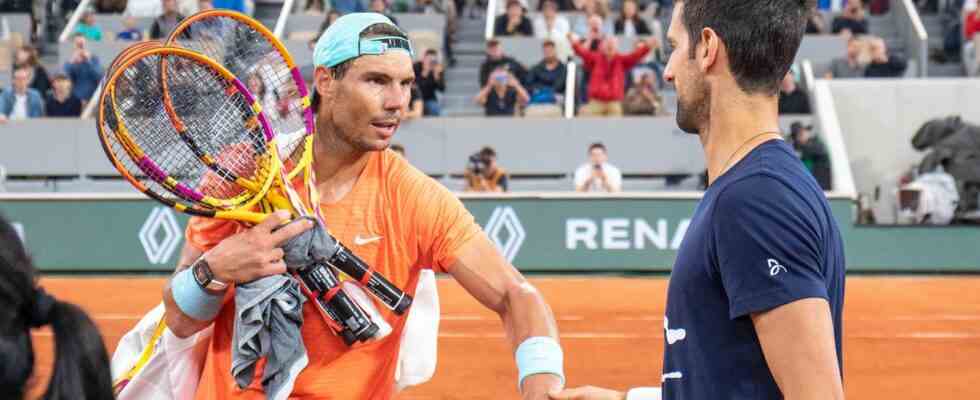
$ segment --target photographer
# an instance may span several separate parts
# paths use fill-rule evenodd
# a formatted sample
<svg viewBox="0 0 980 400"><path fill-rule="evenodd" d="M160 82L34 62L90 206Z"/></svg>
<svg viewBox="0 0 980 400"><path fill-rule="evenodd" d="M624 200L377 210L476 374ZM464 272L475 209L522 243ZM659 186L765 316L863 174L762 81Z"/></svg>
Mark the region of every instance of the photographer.
<svg viewBox="0 0 980 400"><path fill-rule="evenodd" d="M608 157L607 150L604 144L600 142L591 144L588 151L590 160L581 166L575 171L574 180L576 191L581 192L607 192L609 193L620 192L622 187L622 175L619 169L608 162Z"/></svg>
<svg viewBox="0 0 980 400"><path fill-rule="evenodd" d="M466 184L466 191L477 192L504 192L508 191L508 176L505 170L497 166L496 159L497 158L495 150L488 146L469 157L467 167L465 172Z"/></svg>
<svg viewBox="0 0 980 400"><path fill-rule="evenodd" d="M527 104L530 98L527 92L516 77L508 71L502 68L498 68L487 80L484 86L474 100L484 108L485 116L509 116L513 117L517 114L518 106L523 106Z"/></svg>

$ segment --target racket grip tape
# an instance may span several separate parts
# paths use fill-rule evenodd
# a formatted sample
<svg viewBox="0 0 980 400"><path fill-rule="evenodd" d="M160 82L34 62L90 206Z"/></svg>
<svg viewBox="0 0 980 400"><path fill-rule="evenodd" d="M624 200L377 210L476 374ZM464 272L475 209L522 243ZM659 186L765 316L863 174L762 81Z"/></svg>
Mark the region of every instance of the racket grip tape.
<svg viewBox="0 0 980 400"><path fill-rule="evenodd" d="M330 269L322 265L313 265L297 271L300 278L309 288L314 295L315 299L328 315L332 319L342 327L340 334L346 344L351 345L357 341L368 341L376 334L379 328L362 309L353 302L346 293L340 290L340 282Z"/></svg>
<svg viewBox="0 0 980 400"><path fill-rule="evenodd" d="M368 264L358 257L349 249L342 244L338 242L338 251L326 262L358 281L372 294L376 297L390 309L398 315L404 314L412 304L412 297L401 290L382 275L374 272Z"/></svg>

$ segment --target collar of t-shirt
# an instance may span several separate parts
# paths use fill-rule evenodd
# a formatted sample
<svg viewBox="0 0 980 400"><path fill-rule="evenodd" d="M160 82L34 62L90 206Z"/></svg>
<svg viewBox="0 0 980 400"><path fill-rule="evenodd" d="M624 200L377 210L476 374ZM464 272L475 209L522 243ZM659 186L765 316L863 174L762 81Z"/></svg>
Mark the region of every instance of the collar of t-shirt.
<svg viewBox="0 0 980 400"><path fill-rule="evenodd" d="M28 117L27 102L27 94L18 94L14 93L15 99L13 107L9 117L10 120L25 119Z"/></svg>

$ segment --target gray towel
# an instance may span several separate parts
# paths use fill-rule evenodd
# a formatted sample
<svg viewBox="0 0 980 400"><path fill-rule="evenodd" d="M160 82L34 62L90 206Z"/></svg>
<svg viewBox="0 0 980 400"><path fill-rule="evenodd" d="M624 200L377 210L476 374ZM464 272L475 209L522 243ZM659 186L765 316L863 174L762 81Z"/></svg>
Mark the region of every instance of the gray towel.
<svg viewBox="0 0 980 400"><path fill-rule="evenodd" d="M283 249L285 253L284 260L287 266L291 271L302 268L315 263L324 264L337 253L340 247L335 238L331 236L317 219L309 217L304 217L314 222L314 227L292 238L284 244Z"/></svg>
<svg viewBox="0 0 980 400"><path fill-rule="evenodd" d="M247 387L253 380L256 362L263 356L267 358L262 383L267 399L285 399L291 394L294 382L299 373L309 363L300 329L303 322L302 306L306 299L300 290L298 282L292 277L285 275L275 275L237 286L235 296L236 310L235 329L233 339L232 374L239 387Z"/></svg>

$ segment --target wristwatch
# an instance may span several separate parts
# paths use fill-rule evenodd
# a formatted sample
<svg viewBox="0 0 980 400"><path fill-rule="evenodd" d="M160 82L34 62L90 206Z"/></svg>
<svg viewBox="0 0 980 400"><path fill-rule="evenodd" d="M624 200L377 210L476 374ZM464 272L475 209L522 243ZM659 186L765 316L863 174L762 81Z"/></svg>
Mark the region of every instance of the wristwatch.
<svg viewBox="0 0 980 400"><path fill-rule="evenodd" d="M195 280L201 288L211 292L223 292L228 286L228 284L214 279L214 276L209 265L206 260L204 254L191 265L191 267Z"/></svg>

